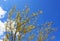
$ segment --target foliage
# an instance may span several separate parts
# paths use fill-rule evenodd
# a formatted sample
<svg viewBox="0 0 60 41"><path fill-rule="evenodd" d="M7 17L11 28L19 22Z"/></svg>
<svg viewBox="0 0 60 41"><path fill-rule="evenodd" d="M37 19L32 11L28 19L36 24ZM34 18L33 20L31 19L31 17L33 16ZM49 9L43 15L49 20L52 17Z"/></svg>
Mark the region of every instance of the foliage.
<svg viewBox="0 0 60 41"><path fill-rule="evenodd" d="M54 28L51 28L51 24L53 23L49 22L42 25L37 26L33 25L34 24L35 24L35 22L33 22L33 24L31 24L30 23L31 19L43 13L41 10L35 13L34 12L31 16L27 16L30 14L28 14L30 10L31 9L26 6L24 10L23 8L23 11L20 12L19 10L15 15L16 15L15 18L12 18L12 17L14 13L15 11L16 13L16 6L14 6L10 11L8 15L8 18L6 24L5 23L6 29L6 35L4 39L2 40L5 41L21 41L22 38L23 40L23 36L24 38L26 34L33 30L38 28L39 33L38 36L39 36L37 40L38 41L44 41L48 39L49 34L55 30ZM35 38L33 37L36 35L32 34L27 40L28 41L30 41ZM35 21L37 20L33 20Z"/></svg>

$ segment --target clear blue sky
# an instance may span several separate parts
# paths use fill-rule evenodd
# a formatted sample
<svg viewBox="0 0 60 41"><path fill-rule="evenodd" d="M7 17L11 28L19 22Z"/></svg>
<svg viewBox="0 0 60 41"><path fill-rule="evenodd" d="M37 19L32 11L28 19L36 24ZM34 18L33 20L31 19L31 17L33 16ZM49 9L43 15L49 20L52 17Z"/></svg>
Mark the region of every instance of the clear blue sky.
<svg viewBox="0 0 60 41"><path fill-rule="evenodd" d="M55 33L54 35L56 36L55 40L53 41L60 41L60 1L58 0L7 0L3 1L5 0L0 0L0 6L5 10L8 12L11 8L12 7L15 5L17 6L17 9L21 9L22 10L26 4L27 5L31 8L31 11L29 12L35 12L39 10L42 10L43 11L43 15L40 15L42 16L37 19L39 19L38 23L43 23L49 21L47 22L53 21L54 25L53 26L58 29ZM6 19L6 14L5 17L1 19L0 20L5 21Z"/></svg>

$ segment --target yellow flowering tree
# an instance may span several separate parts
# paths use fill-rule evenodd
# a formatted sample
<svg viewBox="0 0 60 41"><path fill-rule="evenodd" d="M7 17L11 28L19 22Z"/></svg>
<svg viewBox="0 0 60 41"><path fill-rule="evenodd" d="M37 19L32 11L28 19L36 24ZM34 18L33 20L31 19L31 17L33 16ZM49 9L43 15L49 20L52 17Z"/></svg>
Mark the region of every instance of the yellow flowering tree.
<svg viewBox="0 0 60 41"><path fill-rule="evenodd" d="M23 11L19 12L21 11L17 11L16 15L15 13L15 18L13 17L12 19L12 17L14 13L15 11L16 13L16 7L14 6L10 11L8 15L8 18L6 24L5 22L6 29L5 27L6 31L6 34L4 39L2 40L5 41L21 41L21 38L22 40L24 36L25 38L26 33L27 33L33 30L38 28L39 30L38 29L39 33L38 36L39 36L37 40L38 41L43 41L47 39L49 38L47 38L50 33L51 32L55 30L56 29L54 29L50 27L52 23L50 22L47 23L42 25L37 26L33 25L34 24L35 24L36 20L35 19L33 23L33 24L31 24L30 23L31 19L38 16L39 15L43 13L42 10L39 11L35 13L31 13L33 14L31 16L27 16L30 14L28 14L30 10L31 9L26 6L24 10L23 8ZM27 41L32 41L30 40L34 39L34 34L33 34L29 37L28 37Z"/></svg>

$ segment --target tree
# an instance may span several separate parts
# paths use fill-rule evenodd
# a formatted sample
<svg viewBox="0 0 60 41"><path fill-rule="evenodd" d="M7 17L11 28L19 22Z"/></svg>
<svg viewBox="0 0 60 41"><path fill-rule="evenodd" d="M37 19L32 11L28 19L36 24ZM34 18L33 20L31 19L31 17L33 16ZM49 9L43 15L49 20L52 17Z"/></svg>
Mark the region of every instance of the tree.
<svg viewBox="0 0 60 41"><path fill-rule="evenodd" d="M37 40L38 41L44 41L48 39L49 38L47 38L49 34L55 30L56 29L52 28L51 27L52 22L49 22L42 25L37 26L33 25L34 23L35 25L36 20L34 20L34 21L32 25L30 22L32 18L36 17L44 12L41 11L41 10L35 13L34 13L30 16L28 16L28 14L30 10L31 9L26 6L24 10L23 8L23 11L19 12L21 11L17 11L16 15L15 13L15 18L13 17L12 19L12 17L14 13L15 11L16 13L16 6L14 6L10 11L8 15L8 18L6 24L5 23L6 29L6 35L4 39L2 40L5 41L21 41L21 38L22 40L24 36L25 38L26 33L27 33L33 30L38 28L39 30L38 29L39 33L38 36L39 36ZM34 34L33 34L26 40L28 41L32 41L30 40L34 39ZM22 17L22 15L23 15L23 16Z"/></svg>

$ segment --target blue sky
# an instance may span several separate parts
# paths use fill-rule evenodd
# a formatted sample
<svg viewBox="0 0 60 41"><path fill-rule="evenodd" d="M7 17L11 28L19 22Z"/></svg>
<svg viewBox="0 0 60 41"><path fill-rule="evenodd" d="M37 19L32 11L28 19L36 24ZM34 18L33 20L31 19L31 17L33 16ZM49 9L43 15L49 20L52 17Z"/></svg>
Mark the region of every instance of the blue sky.
<svg viewBox="0 0 60 41"><path fill-rule="evenodd" d="M1 23L5 22L8 11L15 5L16 5L17 9L23 10L21 9L23 9L25 5L29 5L27 6L32 10L29 12L35 12L39 10L42 10L43 12L43 14L39 16L39 18L37 19L39 19L37 23L41 23L39 24L52 21L54 23L53 26L54 27L58 29L54 34L56 37L54 41L59 41L60 39L60 1L58 0L0 0L0 6L2 10L4 13L2 14L0 14L0 16L3 15L5 17L0 18ZM0 10L0 12L1 12L1 11ZM3 24L2 23L2 25L3 25Z"/></svg>

